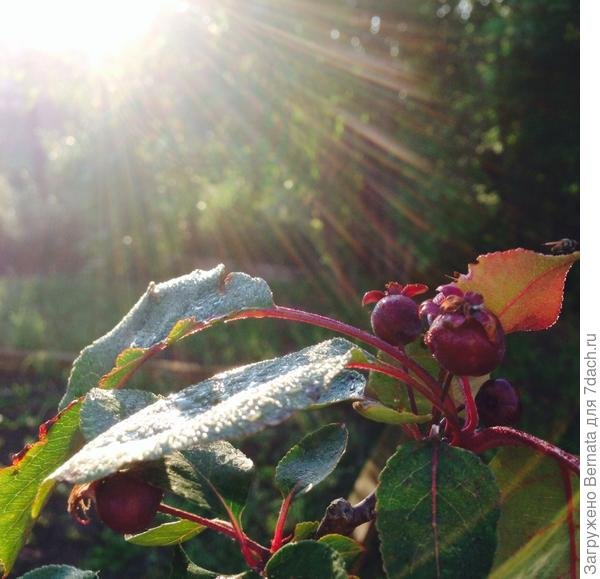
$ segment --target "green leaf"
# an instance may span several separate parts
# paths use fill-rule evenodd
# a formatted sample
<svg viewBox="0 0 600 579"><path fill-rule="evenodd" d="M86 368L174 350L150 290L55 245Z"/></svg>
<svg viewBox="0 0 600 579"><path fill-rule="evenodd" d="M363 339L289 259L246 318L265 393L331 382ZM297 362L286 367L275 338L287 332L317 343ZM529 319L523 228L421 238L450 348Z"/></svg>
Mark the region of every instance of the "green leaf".
<svg viewBox="0 0 600 579"><path fill-rule="evenodd" d="M332 473L345 451L348 438L348 432L344 424L331 424L322 427L304 437L299 443L292 447L280 461L276 467L275 480L276 485L285 496L293 492L300 494L308 492L316 485Z"/></svg>
<svg viewBox="0 0 600 579"><path fill-rule="evenodd" d="M467 274L461 274L455 284L464 291L473 291L483 295L486 307L498 316L506 333L521 331L544 330L555 323L560 313L566 276L573 263L579 258L579 252L566 255L547 255L520 248L479 256L474 264L469 264Z"/></svg>
<svg viewBox="0 0 600 579"><path fill-rule="evenodd" d="M108 388L117 387L150 353L148 349L166 347L193 331L247 308L269 308L273 306L272 293L265 281L242 273L231 273L226 275L224 266L220 265L209 271L197 270L187 275L158 284L151 284L146 292L123 319L109 332L84 349L74 363L69 379L67 391L61 402L61 408L93 387L98 385L102 377L110 373L103 385Z"/></svg>
<svg viewBox="0 0 600 579"><path fill-rule="evenodd" d="M91 440L124 419L158 400L158 396L150 392L130 389L111 391L95 388L86 395L81 409L80 426L86 440Z"/></svg>
<svg viewBox="0 0 600 579"><path fill-rule="evenodd" d="M378 372L371 372L368 379L367 395L375 398L385 405L399 411L404 411L411 407L406 386L395 379ZM428 349L422 342L417 340L409 344L405 348L406 354L421 365L435 378L439 376L442 369L437 362L431 355ZM464 403L464 398L461 385L456 376L451 382L449 393L457 406ZM431 403L416 390L414 394L419 415L427 415L431 410ZM484 382L489 378L489 374L479 377L469 377L472 392L474 397ZM380 351L377 358L387 363L402 368L401 364Z"/></svg>
<svg viewBox="0 0 600 579"><path fill-rule="evenodd" d="M340 554L345 563L346 569L350 569L364 551L365 550L363 546L352 538L338 534L329 534L320 538L317 542L326 544Z"/></svg>
<svg viewBox="0 0 600 579"><path fill-rule="evenodd" d="M0 571L5 574L9 572L39 513L54 483L50 482L44 490L39 488L43 480L70 456L77 441L76 436L79 426L80 403L75 403L61 414L44 436L29 449L20 461L13 465L0 469Z"/></svg>
<svg viewBox="0 0 600 579"><path fill-rule="evenodd" d="M286 545L279 550L275 554L269 561L265 569L268 579L347 579L343 558L333 549L324 543L313 541L301 541Z"/></svg>
<svg viewBox="0 0 600 579"><path fill-rule="evenodd" d="M197 565L191 561L181 546L175 552L173 557L171 571L169 575L169 579L235 579L260 579L259 575L252 571L248 571L234 575L225 575L208 570Z"/></svg>
<svg viewBox="0 0 600 579"><path fill-rule="evenodd" d="M205 527L197 523L184 519L176 521L165 523L161 525L147 530L138 534L125 536L126 541L137 545L149 547L164 546L170 546L182 543L196 536L200 533L205 530Z"/></svg>
<svg viewBox="0 0 600 579"><path fill-rule="evenodd" d="M219 576L219 574L209 570L200 567L191 561L183 549L180 547L174 551L171 567L171 571L169 575L169 579L193 579L200 578L213 579Z"/></svg>
<svg viewBox="0 0 600 579"><path fill-rule="evenodd" d="M292 541L295 542L308 539L312 539L318 528L320 523L319 521L304 521L296 524L294 530Z"/></svg>
<svg viewBox="0 0 600 579"><path fill-rule="evenodd" d="M50 476L55 479L78 483L99 479L130 463L155 460L179 450L183 450L211 441L240 438L285 420L295 411L309 408L327 401L354 400L363 396L365 378L360 373L344 370L347 363L362 350L346 340L336 338L277 359L260 362L226 372L160 400L126 419L94 439Z"/></svg>
<svg viewBox="0 0 600 579"><path fill-rule="evenodd" d="M83 570L67 565L47 565L28 572L21 576L20 579L93 579L99 576L98 572Z"/></svg>
<svg viewBox="0 0 600 579"><path fill-rule="evenodd" d="M216 515L226 514L221 500L239 517L245 505L248 493L254 474L254 463L239 450L226 441L217 441L202 445L192 449L174 453L157 462L143 465L145 479L153 484L187 499L207 511Z"/></svg>
<svg viewBox="0 0 600 579"><path fill-rule="evenodd" d="M427 422L431 420L431 414L418 415L407 411L397 411L376 401L370 400L362 400L353 403L353 407L360 415L369 420L382 423L398 425L407 424L417 424Z"/></svg>
<svg viewBox="0 0 600 579"><path fill-rule="evenodd" d="M379 372L370 372L366 392L366 396L376 399L384 405L398 411L401 411L410 407L406 386L394 378ZM427 414L431 409L431 403L417 392L415 394L418 409L420 414ZM401 367L396 360L382 352L378 352L377 359L397 367Z"/></svg>
<svg viewBox="0 0 600 579"><path fill-rule="evenodd" d="M498 506L499 492L490 469L475 455L465 450L451 447L444 443L428 442L403 444L389 460L381 474L377 495L377 521L384 564L390 579L405 577L429 579L433 577L455 578L463 576L472 579L486 577L492 565L496 544L496 526L499 514Z"/></svg>
<svg viewBox="0 0 600 579"><path fill-rule="evenodd" d="M550 578L569 575L572 567L577 565L577 561L571 558L571 549L578 550L571 541L577 541L578 533L570 533L570 520L575 531L579 527L578 478L571 482L573 493L572 511L568 509L563 476L559 465L552 459L526 448L507 448L499 451L490 463L490 467L496 478L501 494L501 514L498 526L498 547L494 562L493 577L498 579L528 577Z"/></svg>

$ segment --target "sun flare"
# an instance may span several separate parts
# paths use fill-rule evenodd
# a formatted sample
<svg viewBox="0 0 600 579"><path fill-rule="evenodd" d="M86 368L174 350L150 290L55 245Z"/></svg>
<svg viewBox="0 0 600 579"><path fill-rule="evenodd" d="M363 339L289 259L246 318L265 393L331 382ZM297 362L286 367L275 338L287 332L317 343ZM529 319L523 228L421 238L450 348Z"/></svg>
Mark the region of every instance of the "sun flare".
<svg viewBox="0 0 600 579"><path fill-rule="evenodd" d="M119 53L147 33L163 9L173 1L167 0L18 0L0 0L0 50L18 51L23 50L63 53L70 52L82 54L94 59Z"/></svg>

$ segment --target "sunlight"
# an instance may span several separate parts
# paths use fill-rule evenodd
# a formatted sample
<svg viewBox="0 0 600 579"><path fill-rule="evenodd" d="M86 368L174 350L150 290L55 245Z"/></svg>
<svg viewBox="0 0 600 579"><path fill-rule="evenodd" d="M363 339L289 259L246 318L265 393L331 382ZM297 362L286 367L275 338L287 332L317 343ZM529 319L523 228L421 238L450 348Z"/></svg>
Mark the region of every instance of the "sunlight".
<svg viewBox="0 0 600 579"><path fill-rule="evenodd" d="M86 55L92 59L98 59L118 53L148 32L162 9L174 0L0 0L0 50L24 51L35 50L46 52L73 52Z"/></svg>

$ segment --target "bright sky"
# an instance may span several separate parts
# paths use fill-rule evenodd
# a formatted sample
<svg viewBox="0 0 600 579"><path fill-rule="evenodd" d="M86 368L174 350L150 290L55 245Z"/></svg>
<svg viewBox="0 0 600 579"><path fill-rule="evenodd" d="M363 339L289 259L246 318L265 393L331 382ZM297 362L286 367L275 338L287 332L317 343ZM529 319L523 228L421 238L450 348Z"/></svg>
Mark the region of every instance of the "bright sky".
<svg viewBox="0 0 600 579"><path fill-rule="evenodd" d="M53 52L65 52L74 51L86 54L93 58L100 58L106 55L117 53L148 31L164 5L174 4L174 0L0 0L0 49L6 48L10 50L31 49Z"/></svg>

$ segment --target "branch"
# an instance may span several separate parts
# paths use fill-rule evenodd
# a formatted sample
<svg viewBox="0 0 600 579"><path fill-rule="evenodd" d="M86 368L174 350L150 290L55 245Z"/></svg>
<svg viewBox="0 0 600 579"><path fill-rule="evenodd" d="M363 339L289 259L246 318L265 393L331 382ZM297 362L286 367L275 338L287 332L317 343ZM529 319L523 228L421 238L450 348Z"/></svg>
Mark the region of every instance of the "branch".
<svg viewBox="0 0 600 579"><path fill-rule="evenodd" d="M189 520L238 541L241 539L231 523L217 519L210 519L161 503L158 508L158 511L176 517ZM269 551L265 547L245 536L245 542L255 553L265 559L269 557Z"/></svg>
<svg viewBox="0 0 600 579"><path fill-rule="evenodd" d="M370 333L340 321L318 314L281 306L276 306L272 308L243 310L226 319L227 322L241 319L256 318L268 318L299 322L327 329L349 336L374 347L402 363L429 388L434 395L439 396L441 392L441 388L434 378L421 366L411 358L406 355L404 351Z"/></svg>
<svg viewBox="0 0 600 579"><path fill-rule="evenodd" d="M374 491L360 502L353 506L349 501L343 498L336 499L329 504L316 532L316 538L332 533L344 535L350 535L355 528L374 519L376 515L375 509L376 501L375 491Z"/></svg>
<svg viewBox="0 0 600 579"><path fill-rule="evenodd" d="M474 433L470 439L466 438L463 445L466 449L478 454L490 449L503 446L526 446L553 458L566 468L578 475L580 471L580 462L578 457L567 452L555 446L550 443L525 432L510 427L496 426L484 429Z"/></svg>

